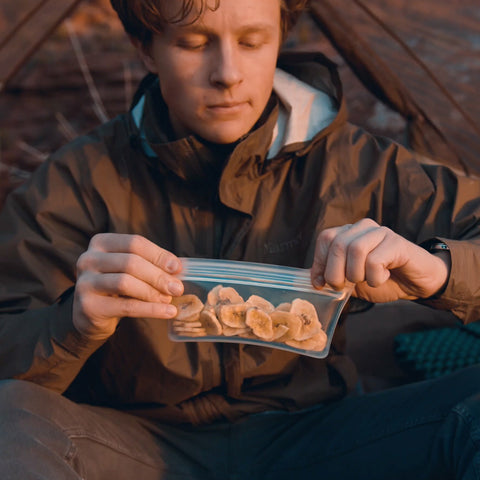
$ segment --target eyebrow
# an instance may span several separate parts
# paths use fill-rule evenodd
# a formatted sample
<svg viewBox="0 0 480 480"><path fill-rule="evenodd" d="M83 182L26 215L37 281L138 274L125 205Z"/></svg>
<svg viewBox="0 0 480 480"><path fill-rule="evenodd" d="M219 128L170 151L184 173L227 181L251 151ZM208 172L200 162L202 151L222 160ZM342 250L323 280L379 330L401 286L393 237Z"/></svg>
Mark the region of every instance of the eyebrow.
<svg viewBox="0 0 480 480"><path fill-rule="evenodd" d="M276 29L274 26L268 23L254 23L256 24L251 24L240 27L236 32L240 34L245 34L261 32L272 32ZM200 23L196 23L198 24L180 26L180 31L187 33L201 34L210 36L211 35L215 35L215 31L212 29Z"/></svg>

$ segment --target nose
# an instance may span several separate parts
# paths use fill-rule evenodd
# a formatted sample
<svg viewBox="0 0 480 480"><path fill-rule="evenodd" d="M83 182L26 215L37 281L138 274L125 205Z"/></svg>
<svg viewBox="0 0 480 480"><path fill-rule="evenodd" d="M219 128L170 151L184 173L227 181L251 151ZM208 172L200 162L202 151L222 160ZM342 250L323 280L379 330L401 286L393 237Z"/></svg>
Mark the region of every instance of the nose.
<svg viewBox="0 0 480 480"><path fill-rule="evenodd" d="M213 54L211 71L210 76L210 81L215 87L229 89L242 81L241 54L232 43L228 42L229 43L220 44Z"/></svg>

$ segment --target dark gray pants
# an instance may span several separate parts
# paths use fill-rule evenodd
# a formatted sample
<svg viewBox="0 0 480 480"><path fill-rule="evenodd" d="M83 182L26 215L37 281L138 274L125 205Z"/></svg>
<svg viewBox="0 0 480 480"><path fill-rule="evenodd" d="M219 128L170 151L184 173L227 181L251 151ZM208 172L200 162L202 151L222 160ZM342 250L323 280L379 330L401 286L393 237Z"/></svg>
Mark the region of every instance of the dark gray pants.
<svg viewBox="0 0 480 480"><path fill-rule="evenodd" d="M337 480L360 479L436 479L480 479L480 394L480 367L473 367L435 381L421 382L370 395L353 396L328 406L321 406L296 413L266 413L252 416L235 424L217 424L205 427L170 427L113 410L74 404L63 397L31 383L16 381L0 381L0 480L63 479L109 480L198 479L308 479Z"/></svg>

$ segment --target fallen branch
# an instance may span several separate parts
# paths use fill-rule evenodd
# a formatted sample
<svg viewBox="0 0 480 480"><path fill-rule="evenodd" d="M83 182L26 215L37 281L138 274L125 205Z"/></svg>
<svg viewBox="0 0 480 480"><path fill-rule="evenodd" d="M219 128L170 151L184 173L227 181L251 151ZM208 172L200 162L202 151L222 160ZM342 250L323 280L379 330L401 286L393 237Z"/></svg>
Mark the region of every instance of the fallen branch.
<svg viewBox="0 0 480 480"><path fill-rule="evenodd" d="M108 116L100 95L96 87L85 59L81 45L70 20L66 19L65 23L76 57L85 80L91 97L94 103L93 108L96 114L102 123L108 121Z"/></svg>

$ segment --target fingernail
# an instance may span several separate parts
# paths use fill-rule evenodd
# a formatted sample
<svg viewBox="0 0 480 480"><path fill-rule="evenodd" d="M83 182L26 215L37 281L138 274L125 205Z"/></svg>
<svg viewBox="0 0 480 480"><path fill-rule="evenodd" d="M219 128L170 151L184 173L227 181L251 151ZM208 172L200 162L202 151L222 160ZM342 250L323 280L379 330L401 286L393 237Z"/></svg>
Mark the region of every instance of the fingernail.
<svg viewBox="0 0 480 480"><path fill-rule="evenodd" d="M325 283L323 276L318 276L313 279L313 286L316 288L320 288L324 287Z"/></svg>
<svg viewBox="0 0 480 480"><path fill-rule="evenodd" d="M168 283L168 290L171 295L176 295L174 296L181 295L183 290L181 284L177 282L173 282L173 281Z"/></svg>
<svg viewBox="0 0 480 480"><path fill-rule="evenodd" d="M179 266L178 262L176 259L172 258L167 261L166 267L169 272L175 272L178 270Z"/></svg>
<svg viewBox="0 0 480 480"><path fill-rule="evenodd" d="M175 306L171 305L166 305L165 310L166 315L170 317L172 317L176 315L177 313L177 309Z"/></svg>

